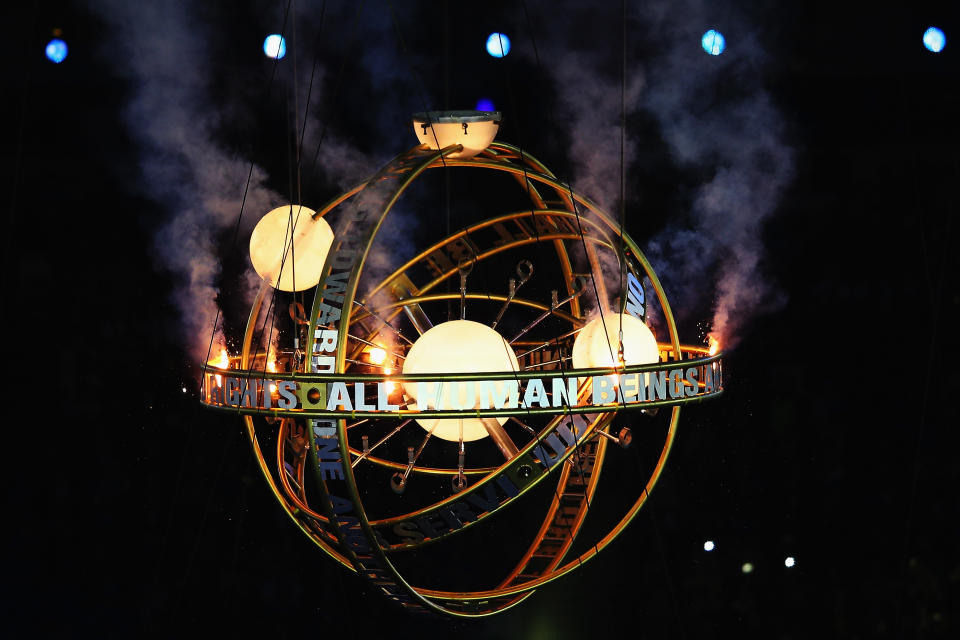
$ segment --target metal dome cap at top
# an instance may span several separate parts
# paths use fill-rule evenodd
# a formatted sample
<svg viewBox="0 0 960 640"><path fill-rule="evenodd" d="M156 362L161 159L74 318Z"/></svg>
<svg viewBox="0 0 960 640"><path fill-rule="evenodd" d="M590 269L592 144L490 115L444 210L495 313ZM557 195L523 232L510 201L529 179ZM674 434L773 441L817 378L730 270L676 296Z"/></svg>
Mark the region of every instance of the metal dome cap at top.
<svg viewBox="0 0 960 640"><path fill-rule="evenodd" d="M496 137L501 120L501 115L498 111L454 110L420 112L413 114L412 121L415 133L420 143L436 151L457 144L463 145L463 150L446 156L450 158L471 158L486 149Z"/></svg>

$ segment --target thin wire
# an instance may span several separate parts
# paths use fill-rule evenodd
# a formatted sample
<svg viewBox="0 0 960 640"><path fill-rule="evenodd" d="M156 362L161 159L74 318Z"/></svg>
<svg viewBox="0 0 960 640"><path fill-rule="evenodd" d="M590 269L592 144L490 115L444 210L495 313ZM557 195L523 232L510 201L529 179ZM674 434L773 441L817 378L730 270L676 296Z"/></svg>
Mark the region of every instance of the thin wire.
<svg viewBox="0 0 960 640"><path fill-rule="evenodd" d="M239 214L234 229L233 236L231 242L231 248L235 248L244 211L246 201L251 181L255 161L251 160L248 171L248 175L246 179ZM209 362L213 344L217 328L221 313L220 305L218 304L212 328L206 356L205 362ZM279 62L279 57L274 57L270 75L263 95L268 95L273 83L276 73L277 66ZM292 0L288 0L285 11L280 33L282 39L285 32L291 6Z"/></svg>
<svg viewBox="0 0 960 640"><path fill-rule="evenodd" d="M351 49L349 45L345 49L333 88L330 103L335 102L340 90L348 58L349 58ZM307 173L312 173L315 169L321 147L326 136L327 129L329 125L329 118L323 117L322 119L323 123L317 145L309 168ZM351 42L355 41L359 20L363 7L364 2L360 1L358 3L350 38Z"/></svg>
<svg viewBox="0 0 960 640"><path fill-rule="evenodd" d="M589 271L591 281L600 310L600 317L611 360L613 360L613 350L606 324L603 309L603 304L600 300L599 293L592 267ZM581 243L585 255L587 254L587 250L578 207L570 181L566 184L577 223ZM621 402L625 405L625 401L621 398Z"/></svg>
<svg viewBox="0 0 960 640"><path fill-rule="evenodd" d="M225 438L219 463L208 493L207 498L197 531L195 544L184 569L182 583L185 587L186 581L190 575L198 546L205 527L222 467L230 440ZM241 203L231 242L231 248L235 248L237 241L254 168L254 161L251 160L248 171L248 175L245 182ZM218 303L211 331L205 362L209 362L213 344L221 314L221 309ZM268 95L274 80L279 58L274 57L270 75L263 95ZM285 33L292 0L288 0L285 8L283 21L280 31L281 39ZM205 379L201 380L201 391L205 387ZM187 447L193 441L188 440ZM184 593L182 587L178 593Z"/></svg>
<svg viewBox="0 0 960 640"><path fill-rule="evenodd" d="M623 315L625 307L626 277L627 267L625 245L626 200L625 153L626 123L626 112L625 101L626 79L627 50L626 37L627 32L626 9L626 0L622 0L622 14L621 18L622 30L622 54L620 100L621 113L620 142L620 255L618 256L620 264L620 321L618 338L619 342L618 346L621 362L623 351Z"/></svg>
<svg viewBox="0 0 960 640"><path fill-rule="evenodd" d="M519 141L520 163L523 173L525 191L531 203L531 210L532 225L538 248L540 248L540 240L535 211L535 204L531 196L532 186L527 174L525 156L523 149L523 128L520 122L519 112L513 92L507 67L505 65L503 73L506 77L506 88L512 104L517 112L517 128ZM582 467L580 463L582 456L580 449L580 442L573 431L575 460L582 483L583 479ZM557 500L558 508L561 502L558 484L553 486L554 494ZM562 397L564 407L569 414L571 410L567 399ZM591 278L598 301L599 297L591 268ZM513 369L519 390L520 384L517 369ZM537 446L542 446L541 437L538 433L536 440ZM534 40L534 49L539 68L539 56ZM590 509L590 499L584 494L587 504L587 513ZM523 7L529 25L529 15L524 2ZM586 248L581 226L580 231L581 240L584 244L584 252ZM508 351L512 351L509 345L504 340L504 346ZM502 37L498 34L502 52L503 48ZM525 406L529 419L531 407ZM561 371L564 372L562 360L563 355L561 350ZM596 551L599 555L599 549L595 544ZM559 342L557 342L558 351L560 350ZM575 207L577 203L571 198ZM579 226L579 214L577 214L578 224ZM532 38L532 26L530 29ZM567 529L570 525L565 525Z"/></svg>

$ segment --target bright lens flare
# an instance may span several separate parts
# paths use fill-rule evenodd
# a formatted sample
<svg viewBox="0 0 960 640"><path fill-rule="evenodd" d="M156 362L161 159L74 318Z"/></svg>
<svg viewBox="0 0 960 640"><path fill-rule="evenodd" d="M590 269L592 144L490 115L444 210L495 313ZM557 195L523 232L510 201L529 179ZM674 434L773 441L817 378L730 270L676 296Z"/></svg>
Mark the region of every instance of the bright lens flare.
<svg viewBox="0 0 960 640"><path fill-rule="evenodd" d="M381 365L385 361L387 356L387 352L383 348L379 347L375 347L371 349L370 348L369 353L370 361L376 365Z"/></svg>

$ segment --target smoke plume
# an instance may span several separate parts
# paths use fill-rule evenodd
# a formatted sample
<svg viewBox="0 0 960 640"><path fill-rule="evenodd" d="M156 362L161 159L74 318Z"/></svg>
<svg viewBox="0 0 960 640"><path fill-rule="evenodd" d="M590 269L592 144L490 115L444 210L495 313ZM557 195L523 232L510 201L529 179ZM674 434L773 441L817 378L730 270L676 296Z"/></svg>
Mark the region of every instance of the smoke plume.
<svg viewBox="0 0 960 640"><path fill-rule="evenodd" d="M226 149L216 138L218 109L212 108L209 93L208 36L188 3L136 3L102 0L94 7L109 27L110 38L103 53L120 62L120 71L128 82L129 99L124 115L128 131L140 148L140 171L146 194L162 206L167 214L154 239L153 251L163 267L174 275L173 301L180 314L186 342L194 359L205 358L217 313L217 281L221 270L217 249L218 235L236 225L249 173L250 181L244 205L244 217L250 224L283 200L265 186L265 172L244 159ZM222 334L214 340L222 345Z"/></svg>
<svg viewBox="0 0 960 640"><path fill-rule="evenodd" d="M781 304L784 295L763 275L763 223L775 210L781 194L793 175L793 153L785 139L783 119L762 84L762 70L767 57L747 20L726 10L719 24L714 22L717 8L697 0L660 0L630 9L627 24L627 72L625 100L628 121L637 114L652 118L676 168L701 180L688 195L689 210L683 219L671 221L644 248L662 280L675 309L696 308L712 296L712 333L725 347L736 343L738 328L752 316ZM546 29L540 29L540 50L555 81L559 100L558 122L570 122L573 187L594 199L615 217L619 207L621 82L620 10L603 12L601 8L568 2L537 13L536 19L545 21ZM600 57L593 42L593 56L576 49L578 39L574 27L588 18L593 25L608 25L607 57ZM715 27L728 34L728 49L719 57L708 56L698 45L704 30ZM629 167L640 145L649 144L628 127L625 154L628 200L631 196ZM628 228L637 226L628 207ZM617 282L609 282L612 291L619 289Z"/></svg>

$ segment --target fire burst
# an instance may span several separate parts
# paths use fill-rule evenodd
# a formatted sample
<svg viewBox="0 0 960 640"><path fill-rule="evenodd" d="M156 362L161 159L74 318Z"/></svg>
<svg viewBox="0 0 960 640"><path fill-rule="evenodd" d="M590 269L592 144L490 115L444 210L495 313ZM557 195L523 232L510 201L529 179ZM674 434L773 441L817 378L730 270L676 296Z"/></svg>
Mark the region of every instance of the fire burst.
<svg viewBox="0 0 960 640"><path fill-rule="evenodd" d="M719 350L719 342L717 338L713 335L708 335L708 341L709 355L712 356L717 354Z"/></svg>

